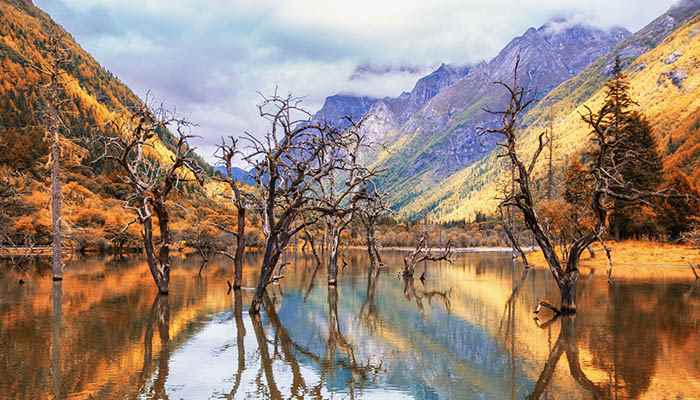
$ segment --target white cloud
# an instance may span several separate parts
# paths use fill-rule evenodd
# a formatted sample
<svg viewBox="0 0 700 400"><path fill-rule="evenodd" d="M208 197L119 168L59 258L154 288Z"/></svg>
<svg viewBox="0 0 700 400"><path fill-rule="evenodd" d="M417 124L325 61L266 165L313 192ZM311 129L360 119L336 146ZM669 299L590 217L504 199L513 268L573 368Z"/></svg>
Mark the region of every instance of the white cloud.
<svg viewBox="0 0 700 400"><path fill-rule="evenodd" d="M491 58L512 38L532 26L539 26L557 16L573 17L600 26L623 25L634 32L670 7L674 0L451 0L434 1L414 0L390 1L367 0L343 1L313 0L284 1L268 0L177 0L35 0L73 35L85 48L140 95L149 90L199 123L200 145L208 151L222 134L235 136L244 130L261 131L265 128L256 117L257 91L270 92L277 85L281 92L305 96L307 107L312 111L318 110L326 96L340 92L376 96L393 96L410 89L421 74L396 71L385 74L368 74L359 79L350 79L356 67L361 64L434 66L442 62L461 64Z"/></svg>

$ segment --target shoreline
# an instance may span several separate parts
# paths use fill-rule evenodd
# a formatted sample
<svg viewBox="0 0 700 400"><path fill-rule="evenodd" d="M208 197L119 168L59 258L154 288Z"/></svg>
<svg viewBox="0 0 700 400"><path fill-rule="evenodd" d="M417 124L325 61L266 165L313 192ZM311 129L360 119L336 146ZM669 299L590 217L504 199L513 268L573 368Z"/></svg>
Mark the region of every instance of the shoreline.
<svg viewBox="0 0 700 400"><path fill-rule="evenodd" d="M461 247L452 249L452 253L510 253L514 250L509 247L493 247L486 246L482 247ZM389 247L381 247L378 251L388 251L409 252L414 250L414 247L391 246ZM439 252L444 250L444 247L431 247L426 250L433 252ZM348 249L359 250L366 250L367 246L348 246ZM534 247L527 247L522 249L528 253L538 250Z"/></svg>

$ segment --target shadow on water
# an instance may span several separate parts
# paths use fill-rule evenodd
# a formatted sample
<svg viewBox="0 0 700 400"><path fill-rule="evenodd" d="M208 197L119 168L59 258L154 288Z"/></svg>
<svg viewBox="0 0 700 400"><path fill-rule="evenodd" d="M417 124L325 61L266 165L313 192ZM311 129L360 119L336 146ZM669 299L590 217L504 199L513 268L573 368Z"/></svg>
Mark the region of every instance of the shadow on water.
<svg viewBox="0 0 700 400"><path fill-rule="evenodd" d="M0 393L14 399L115 398L167 399L194 398L282 398L547 399L617 399L700 398L700 340L697 335L700 319L700 289L689 282L655 283L628 281L609 286L604 277L590 275L581 281L578 315L536 323L531 312L538 300L556 297L556 287L546 271L519 269L506 257L495 255L462 255L452 264L431 264L426 282L400 278L401 254L385 253L386 269L369 268L364 251L347 255L348 264L335 287L325 285L325 271L311 259L295 254L286 270L285 279L268 290L261 315L252 318L247 311L253 293L249 290L226 292L232 266L214 258L201 273L198 259L182 259L173 270L170 296L157 296L142 259L86 259L72 262L63 282L54 282L40 271L21 273L27 283L19 286L17 273L6 271L0 275ZM243 287L251 287L257 277L257 258L248 256Z"/></svg>

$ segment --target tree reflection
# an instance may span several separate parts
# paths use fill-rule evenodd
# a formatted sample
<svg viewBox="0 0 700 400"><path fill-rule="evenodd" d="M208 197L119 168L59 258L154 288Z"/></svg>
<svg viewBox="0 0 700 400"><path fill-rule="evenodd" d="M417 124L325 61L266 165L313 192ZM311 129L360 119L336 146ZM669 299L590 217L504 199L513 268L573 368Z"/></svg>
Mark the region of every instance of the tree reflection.
<svg viewBox="0 0 700 400"><path fill-rule="evenodd" d="M318 354L310 349L299 344L292 339L277 314L274 301L266 294L264 298L265 312L274 336L268 340L260 315L251 315L251 319L258 346L261 372L258 378L258 395L264 394L273 399L280 399L284 397L276 382L273 366L275 360L283 361L288 365L291 371L291 398L323 398L322 389L330 374L338 368L349 371L351 376L347 383L350 398L355 398L357 390L362 388L381 370L381 366L376 366L369 362L363 364L357 361L354 348L342 333L338 317L337 304L338 296L336 287L329 287L328 296L329 316L328 336L323 354ZM320 378L316 384L309 384L303 372L298 357L308 360L320 367ZM264 375L267 386L263 385L260 378Z"/></svg>
<svg viewBox="0 0 700 400"><path fill-rule="evenodd" d="M417 307L422 318L425 318L425 307L423 301L426 300L431 305L434 298L439 299L443 304L448 314L451 310L450 294L452 290L444 291L429 291L422 289L416 289L413 277L408 276L403 278L404 284L403 292L405 297L408 301L415 301Z"/></svg>
<svg viewBox="0 0 700 400"><path fill-rule="evenodd" d="M54 280L52 290L52 306L53 310L52 327L51 364L51 372L53 383L53 392L55 400L65 398L62 394L61 363L61 350L62 318L62 281L58 281Z"/></svg>
<svg viewBox="0 0 700 400"><path fill-rule="evenodd" d="M234 385L229 396L231 399L235 398L241 383L242 375L246 368L245 339L246 332L242 315L243 309L243 303L241 290L235 290L233 293L233 310L236 329L236 340L238 359L237 371L234 377Z"/></svg>
<svg viewBox="0 0 700 400"><path fill-rule="evenodd" d="M144 337L144 362L141 377L140 392L148 391L148 397L155 399L168 399L165 385L169 372L169 361L170 353L169 349L170 341L169 329L170 311L170 307L167 296L158 294L155 298L148 316L146 320L146 327ZM152 362L153 358L153 347L154 325L158 331L160 341L160 345L158 359L158 371L156 379L152 382L152 387L147 388L146 384L153 368Z"/></svg>
<svg viewBox="0 0 700 400"><path fill-rule="evenodd" d="M531 394L526 398L531 399L539 399L547 393L547 389L556 370L556 367L562 355L566 354L570 375L579 386L589 392L594 399L606 399L610 398L610 393L609 388L597 385L587 377L580 364L579 350L577 344L576 323L576 315L565 315L567 316L555 317L542 326L547 326L558 320L562 323L559 337L551 350L548 358Z"/></svg>
<svg viewBox="0 0 700 400"><path fill-rule="evenodd" d="M381 269L370 266L368 269L366 295L360 310L359 315L361 321L366 325L370 332L375 332L378 321L377 308L375 298L376 289L379 276Z"/></svg>
<svg viewBox="0 0 700 400"><path fill-rule="evenodd" d="M597 329L589 334L587 340L593 356L593 365L608 371L614 387L623 390L629 398L638 398L648 390L657 367L657 360L662 357L663 342L665 338L671 338L679 348L691 337L697 333L697 326L694 320L686 317L692 315L689 299L693 294L693 286L688 289L681 285L672 285L664 287L642 283L618 285L609 288L611 304L606 315L609 328L605 330Z"/></svg>

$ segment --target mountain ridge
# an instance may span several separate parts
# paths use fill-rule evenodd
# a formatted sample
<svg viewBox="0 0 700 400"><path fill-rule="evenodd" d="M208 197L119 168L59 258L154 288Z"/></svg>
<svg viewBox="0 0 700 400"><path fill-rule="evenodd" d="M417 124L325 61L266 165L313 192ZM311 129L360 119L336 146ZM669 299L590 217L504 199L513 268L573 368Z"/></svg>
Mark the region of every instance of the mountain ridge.
<svg viewBox="0 0 700 400"><path fill-rule="evenodd" d="M630 76L633 95L641 103L642 110L650 119L660 144L673 142L673 146L684 153L677 156L675 150L666 154L667 164L680 168L693 175L692 165L698 166L700 151L690 128L700 126L700 119L694 120L692 116L700 110L700 94L696 85L699 65L692 59L698 59L697 36L689 37L696 29L699 34L700 0L688 0L672 8L620 43L610 52L597 59L578 75L562 83L531 109L522 119L523 147L532 151L537 134L551 123L556 132L562 132L562 150L556 165L566 162L566 157L580 149L581 143L586 143L586 130L578 115L584 102L594 108L601 100L601 92L616 56L620 55ZM438 186L434 186L399 205L400 213L410 218L428 214L441 221L468 220L481 212L492 212L495 206L496 186L502 171L493 153L474 164L466 167L449 176ZM694 181L700 184L700 178L695 171ZM686 29L688 37L683 37Z"/></svg>
<svg viewBox="0 0 700 400"><path fill-rule="evenodd" d="M485 112L485 108L500 110L506 100L504 94L493 90L492 81L510 81L516 58L520 56L521 72L519 79L524 85L537 90L537 99L541 98L559 84L569 78L588 62L592 62L598 54L606 52L629 33L619 28L605 30L585 26L579 23L553 34L547 31L547 24L537 28L531 28L512 40L491 60L472 67L468 74L433 97L402 126L395 145L389 148L386 154L380 155L378 165L388 172L379 185L392 196L391 201L398 210L416 196L432 187L461 168L478 160L490 152L494 145L493 138L479 136L478 128L492 126L497 123L497 117ZM569 65L562 60L576 59L573 52L584 55L575 64Z"/></svg>

